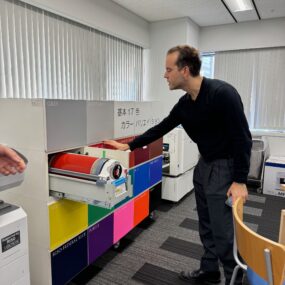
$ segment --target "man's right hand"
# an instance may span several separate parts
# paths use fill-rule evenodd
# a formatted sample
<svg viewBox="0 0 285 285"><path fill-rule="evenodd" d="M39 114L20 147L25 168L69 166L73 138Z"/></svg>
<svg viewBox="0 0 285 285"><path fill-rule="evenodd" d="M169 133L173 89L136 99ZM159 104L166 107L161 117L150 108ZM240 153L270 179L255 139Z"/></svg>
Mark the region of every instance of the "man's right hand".
<svg viewBox="0 0 285 285"><path fill-rule="evenodd" d="M115 148L116 149L124 151L129 149L129 145L127 144L120 143L116 141L112 140L106 140L104 141L103 142L103 143L111 146Z"/></svg>

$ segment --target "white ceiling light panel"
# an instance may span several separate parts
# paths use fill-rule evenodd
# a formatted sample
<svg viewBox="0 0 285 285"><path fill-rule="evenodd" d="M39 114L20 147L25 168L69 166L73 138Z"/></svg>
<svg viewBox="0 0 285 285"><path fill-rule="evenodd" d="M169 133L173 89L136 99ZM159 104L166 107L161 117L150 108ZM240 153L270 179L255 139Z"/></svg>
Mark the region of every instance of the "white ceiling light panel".
<svg viewBox="0 0 285 285"><path fill-rule="evenodd" d="M229 9L233 12L239 12L244 11L251 10L253 9L253 5L251 0L225 0L225 2Z"/></svg>

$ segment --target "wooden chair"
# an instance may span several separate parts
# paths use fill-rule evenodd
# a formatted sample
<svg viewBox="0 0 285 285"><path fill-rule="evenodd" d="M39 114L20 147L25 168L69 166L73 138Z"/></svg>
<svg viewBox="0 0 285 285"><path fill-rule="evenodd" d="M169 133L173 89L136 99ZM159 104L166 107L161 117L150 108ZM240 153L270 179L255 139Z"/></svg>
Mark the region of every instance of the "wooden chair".
<svg viewBox="0 0 285 285"><path fill-rule="evenodd" d="M248 280L251 285L285 285L285 246L261 236L250 229L243 223L243 203L241 197L233 204L233 216L235 233L234 250L234 254L237 265L234 270L230 285L233 285L239 268L241 268L246 271ZM239 259L238 252L243 260L243 262Z"/></svg>
<svg viewBox="0 0 285 285"><path fill-rule="evenodd" d="M279 243L285 245L285 210L284 208L281 212L280 224L279 237Z"/></svg>

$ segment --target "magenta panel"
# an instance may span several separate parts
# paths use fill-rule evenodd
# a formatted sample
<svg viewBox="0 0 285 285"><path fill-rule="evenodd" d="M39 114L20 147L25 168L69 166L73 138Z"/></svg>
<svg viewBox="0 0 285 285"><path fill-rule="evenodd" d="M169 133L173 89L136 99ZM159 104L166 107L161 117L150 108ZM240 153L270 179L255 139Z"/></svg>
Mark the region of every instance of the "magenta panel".
<svg viewBox="0 0 285 285"><path fill-rule="evenodd" d="M118 209L114 211L114 243L118 242L121 238L127 234L134 226L134 201L132 200Z"/></svg>

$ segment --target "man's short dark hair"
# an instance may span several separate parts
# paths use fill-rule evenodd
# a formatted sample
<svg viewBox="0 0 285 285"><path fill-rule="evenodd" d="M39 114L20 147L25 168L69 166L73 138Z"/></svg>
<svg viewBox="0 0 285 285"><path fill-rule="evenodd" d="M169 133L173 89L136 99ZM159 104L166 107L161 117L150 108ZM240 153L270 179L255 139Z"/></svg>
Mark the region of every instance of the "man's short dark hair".
<svg viewBox="0 0 285 285"><path fill-rule="evenodd" d="M200 74L201 62L199 55L199 51L196 49L190 46L186 45L179 45L177 46L172 48L168 50L167 54L172 54L170 53L178 52L179 54L176 64L178 67L180 69L186 66L188 66L190 72L193 77L197 76Z"/></svg>

